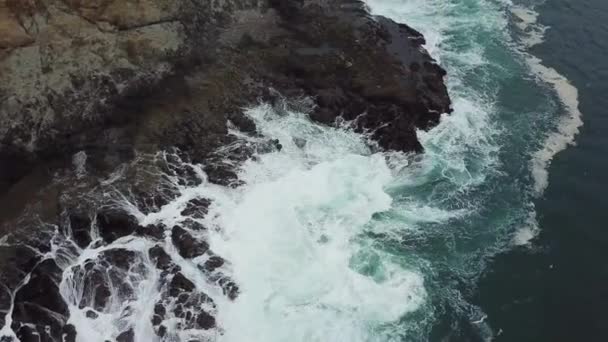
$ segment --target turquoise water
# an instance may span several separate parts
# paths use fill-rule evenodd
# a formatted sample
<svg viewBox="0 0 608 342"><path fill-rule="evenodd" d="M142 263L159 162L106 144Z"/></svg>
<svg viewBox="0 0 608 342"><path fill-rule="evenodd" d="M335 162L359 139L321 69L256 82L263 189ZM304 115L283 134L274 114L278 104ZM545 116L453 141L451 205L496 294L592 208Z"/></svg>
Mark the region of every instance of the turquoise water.
<svg viewBox="0 0 608 342"><path fill-rule="evenodd" d="M415 175L412 181L389 190L395 200L407 207L394 210L396 214L406 212L405 219L393 223L408 227L385 242L396 254L407 255L419 265L429 294L424 306L418 313L405 319L404 329L414 331L405 340L439 340L447 337L458 340L487 339L503 334L499 329L487 324L486 313L468 299L475 296L477 281L493 256L513 248L532 248L530 241L539 231L535 201L546 189L548 168L554 155L570 144L580 124L576 92L563 77L528 52L531 46L542 41L543 27L536 23L534 7L503 1L479 0L457 1L429 1L367 0L372 12L384 15L413 26L427 37L427 47L448 72L448 87L454 103L454 114L444 118L437 128L419 134L426 152L421 161L414 163Z"/></svg>
<svg viewBox="0 0 608 342"><path fill-rule="evenodd" d="M527 52L542 35L542 27L536 24L534 12L525 7L491 0L448 1L406 1L368 0L371 11L407 23L422 32L427 39L427 48L448 71L448 85L455 112L443 117L438 127L418 134L426 153L417 156L375 150L366 137L350 130L347 123L336 129L309 122L305 113L263 106L247 111L264 135L279 140L284 149L259 156L244 164L239 174L246 184L238 189L213 189L206 185L191 190L214 200L208 224L219 227L210 239L212 248L232 262L233 276L242 287L242 296L217 310L226 333L220 340L240 341L254 335L265 341L375 341L488 340L503 333L488 323L486 312L473 301L479 279L495 255L516 248L532 248L530 243L539 231L535 201L548 185L547 170L554 155L571 143L580 124L576 90L564 78ZM240 136L251 143L255 138Z"/></svg>
<svg viewBox="0 0 608 342"><path fill-rule="evenodd" d="M494 256L514 248L532 248L531 241L539 231L535 203L548 185L548 168L554 155L571 143L580 125L576 90L556 71L545 66L527 51L543 37L533 9L505 2L486 0L449 1L445 0L422 1L368 0L371 11L407 23L422 32L427 39L427 48L447 71L454 112L443 117L438 127L418 134L426 153L418 155L378 151L366 136L351 131L347 121L340 127L327 127L311 122L305 113L264 105L247 110L263 136L279 140L284 149L256 156L241 167L238 175L246 184L236 189L206 185L185 189L181 198L145 222L180 223L179 204L194 196L210 198L213 204L203 223L211 228L209 239L212 249L231 263L228 271L243 291L233 303L218 299L218 322L225 332L218 339L222 341L244 341L256 335L255 341L392 341L489 340L503 333L489 323L485 309L474 300L478 282ZM256 144L257 138L234 132L242 143Z"/></svg>

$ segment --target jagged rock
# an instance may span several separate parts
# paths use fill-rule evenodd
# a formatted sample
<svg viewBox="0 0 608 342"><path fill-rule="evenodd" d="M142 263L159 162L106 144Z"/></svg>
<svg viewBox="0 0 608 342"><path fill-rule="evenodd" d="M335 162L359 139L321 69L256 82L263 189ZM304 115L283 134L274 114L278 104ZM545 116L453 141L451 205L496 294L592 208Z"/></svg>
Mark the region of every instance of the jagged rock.
<svg viewBox="0 0 608 342"><path fill-rule="evenodd" d="M173 297L177 297L180 293L185 292L191 292L195 289L195 285L180 272L175 274L172 279L169 286L169 294Z"/></svg>
<svg viewBox="0 0 608 342"><path fill-rule="evenodd" d="M130 272L136 272L145 277L146 273L143 258L139 253L129 250L117 248L118 249L109 249L100 253L96 259L90 259L85 261L83 265L75 266L73 270L75 281L82 282L82 293L78 303L75 303L81 308L89 307L98 312L103 312L111 301L129 300L135 295L133 287L138 284L131 283Z"/></svg>
<svg viewBox="0 0 608 342"><path fill-rule="evenodd" d="M164 237L165 232L166 228L164 225L160 224L156 225L150 225L145 227L139 226L136 229L136 233L139 235L143 236L150 237L157 240L162 240Z"/></svg>
<svg viewBox="0 0 608 342"><path fill-rule="evenodd" d="M84 267L77 266L74 272L75 274L75 278L83 282L83 293L79 303L78 302L79 308L90 307L97 311L103 311L111 294L108 278L104 270L97 265L93 259L85 262Z"/></svg>
<svg viewBox="0 0 608 342"><path fill-rule="evenodd" d="M224 260L224 259L218 256L212 256L206 261L205 262L202 267L206 272L212 272L223 265L225 261Z"/></svg>
<svg viewBox="0 0 608 342"><path fill-rule="evenodd" d="M116 341L119 342L130 342L134 341L134 333L132 329L130 329L121 333L116 337Z"/></svg>
<svg viewBox="0 0 608 342"><path fill-rule="evenodd" d="M179 0L170 4L160 0L97 1L92 3L75 0L30 0L23 2L10 1L0 11L3 18L2 37L11 41L0 56L0 119L12 122L0 128L0 156L11 155L12 165L34 165L41 158L84 150L92 156L116 155L115 164L132 157L132 149L176 146L200 160L208 158L217 147L228 142L226 123L228 119L243 131L252 132L255 126L239 109L260 99L271 100L270 87L283 94L300 94L317 98L318 104L311 117L330 124L339 114L350 120L365 112L365 118L357 123L359 129L384 128L374 135L383 147L404 150L421 150L415 135L416 127L427 128L437 123L440 113L450 111L450 103L443 81L444 72L422 49L423 37L413 29L380 17L375 21L365 13L363 2L356 0L317 2L312 0L258 1L235 0L232 6L223 6L221 2ZM231 173L221 168L210 171L220 174L209 178L224 184Z"/></svg>
<svg viewBox="0 0 608 342"><path fill-rule="evenodd" d="M93 319L97 319L99 316L95 311L91 310L87 310L86 314L85 314L87 318Z"/></svg>
<svg viewBox="0 0 608 342"><path fill-rule="evenodd" d="M35 339L35 335L44 336L48 340L60 340L64 326L67 320L68 314L68 308L60 294L58 286L61 280L61 275L62 271L52 259L46 259L37 265L31 274L29 282L19 289L15 296L15 304L13 314L13 324L18 330L18 337L23 341Z"/></svg>
<svg viewBox="0 0 608 342"><path fill-rule="evenodd" d="M121 237L132 234L138 227L138 222L134 217L122 210L118 209L108 209L97 213L97 218L96 222L99 229L99 233L105 242L110 243Z"/></svg>
<svg viewBox="0 0 608 342"><path fill-rule="evenodd" d="M203 310L201 310L198 314L196 320L197 325L201 328L207 330L212 328L216 326L216 321L214 317Z"/></svg>
<svg viewBox="0 0 608 342"><path fill-rule="evenodd" d="M192 231L198 231L196 232L204 231L207 229L204 225L197 221L188 218L182 222L181 226L188 229Z"/></svg>
<svg viewBox="0 0 608 342"><path fill-rule="evenodd" d="M150 258L155 261L156 267L162 270L167 270L173 267L178 267L172 263L171 258L165 251L162 247L157 245L149 249L149 254Z"/></svg>
<svg viewBox="0 0 608 342"><path fill-rule="evenodd" d="M189 233L184 229L178 226L174 226L172 230L172 234L171 236L173 243L177 248L180 255L185 258L194 258L198 256L202 255L209 249L209 245L204 241L200 241L195 238Z"/></svg>
<svg viewBox="0 0 608 342"><path fill-rule="evenodd" d="M237 175L230 165L220 164L209 164L204 167L204 170L207 175L209 182L216 184L233 187L239 185L240 183Z"/></svg>
<svg viewBox="0 0 608 342"><path fill-rule="evenodd" d="M203 218L208 212L208 208L211 203L211 201L207 199L201 198L195 198L188 202L186 207L181 213L182 216L190 216L194 218Z"/></svg>
<svg viewBox="0 0 608 342"><path fill-rule="evenodd" d="M205 294L197 290L194 284L179 271L171 279L160 301L156 303L154 310L154 314L151 321L156 330L157 335L164 336L167 332L162 322L169 318L178 319L179 326L183 329L203 329L207 330L216 327L216 322L213 313L215 313L216 306L212 299Z"/></svg>
<svg viewBox="0 0 608 342"><path fill-rule="evenodd" d="M16 245L0 245L0 268L3 272L0 272L0 283L4 286L0 286L11 290L15 290L17 286L34 268L40 259L40 256L31 248L23 244Z"/></svg>
<svg viewBox="0 0 608 342"><path fill-rule="evenodd" d="M137 257L137 253L133 251L124 249L120 249L116 248L103 251L100 255L100 259L106 261L108 265L114 266L119 268L125 271L129 270L132 266Z"/></svg>
<svg viewBox="0 0 608 342"><path fill-rule="evenodd" d="M74 212L69 215L69 221L73 239L80 248L84 248L89 245L92 241L90 234L92 222L90 217L86 213Z"/></svg>
<svg viewBox="0 0 608 342"><path fill-rule="evenodd" d="M71 324L68 324L64 326L63 331L63 338L62 342L75 342L76 338L77 331L75 326Z"/></svg>
<svg viewBox="0 0 608 342"><path fill-rule="evenodd" d="M239 288L237 284L233 281L226 277L222 277L218 282L222 288L223 292L228 298L232 300L236 299L239 293Z"/></svg>
<svg viewBox="0 0 608 342"><path fill-rule="evenodd" d="M162 304L158 303L157 303L154 308L154 314L152 320L152 325L157 326L161 324L166 314L166 310L164 306Z"/></svg>

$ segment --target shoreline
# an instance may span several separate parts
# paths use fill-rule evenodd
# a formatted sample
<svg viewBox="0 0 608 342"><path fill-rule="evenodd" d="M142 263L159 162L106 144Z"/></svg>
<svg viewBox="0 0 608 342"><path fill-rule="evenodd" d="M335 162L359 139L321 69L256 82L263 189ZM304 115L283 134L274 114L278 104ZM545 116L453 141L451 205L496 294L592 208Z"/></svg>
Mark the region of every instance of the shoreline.
<svg viewBox="0 0 608 342"><path fill-rule="evenodd" d="M47 1L29 6L0 8L12 20L43 22L48 26L34 25L24 32L18 27L0 56L2 75L0 118L11 123L0 132L2 166L10 189L20 189L17 207L0 224L4 236L0 245L1 297L12 301L0 303L1 323L12 322L11 328L20 339L42 334L51 340L75 341L78 333L74 322L107 322L106 311L116 309L114 287L132 296L138 287L153 288L136 278L156 277L164 286L155 305L146 329L161 337L168 333L163 321L177 316L184 328L222 333L215 320L216 303L190 279L208 278L216 282L216 301L232 301L239 295L239 285L222 271L230 262L210 251L203 223L211 204L207 198L187 197L177 210L193 218L172 226L139 222L141 215L153 215L182 195L185 188L208 182L233 189L241 185L235 168L257 153L280 151L282 147L276 140L260 137L255 143L240 145L229 133L228 121L245 134L256 135L256 125L240 109L259 101L297 107L290 99L309 98L317 100L310 118L329 127L339 118L356 121L356 132L373 131L372 138L385 150L422 152L415 129L429 129L438 123L440 114L451 112L443 70L421 46L425 39L417 31L387 19L372 20L359 0L318 5L313 1L270 1L260 8L245 1L236 9L195 7L196 1L169 8L154 0L145 16L131 17L125 1L98 10ZM111 338L131 342L139 332L127 317L120 327L107 325ZM196 269L177 265L173 260L200 260ZM21 61L36 60L39 53L44 65L23 65ZM200 306L206 308L187 317L182 310ZM41 177L28 176L28 171L40 168ZM73 282L80 291L64 293ZM134 279L128 270L144 270ZM187 301L175 307L177 296Z"/></svg>

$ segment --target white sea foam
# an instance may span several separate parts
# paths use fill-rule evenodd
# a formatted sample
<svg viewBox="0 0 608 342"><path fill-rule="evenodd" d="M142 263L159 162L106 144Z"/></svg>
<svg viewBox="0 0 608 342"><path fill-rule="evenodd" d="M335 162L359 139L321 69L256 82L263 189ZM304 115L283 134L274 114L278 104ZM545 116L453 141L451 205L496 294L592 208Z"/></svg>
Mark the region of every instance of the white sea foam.
<svg viewBox="0 0 608 342"><path fill-rule="evenodd" d="M513 237L513 241L512 241L515 246L524 246L530 244L533 239L538 235L539 231L536 212L533 207L530 210L529 215L525 223L522 227L518 229Z"/></svg>
<svg viewBox="0 0 608 342"><path fill-rule="evenodd" d="M351 266L352 258L359 248L355 238L362 233L374 214L391 209L391 198L384 191L393 178L384 156L370 153L363 136L348 131L312 124L305 114L293 112L280 116L267 105L247 111L265 136L280 139L282 151L262 155L246 163L241 172L241 178L247 181L234 203L218 204L210 215L218 217L217 224L224 229L210 236L212 248L232 262L235 278L242 287L242 293L236 301L220 309L219 317L226 331L220 341L385 341L388 337L376 331L382 324L392 323L421 306L426 296L422 279L415 271L402 268L388 259L382 260L383 276L377 279L357 273ZM305 147L298 147L297 138L306 141Z"/></svg>
<svg viewBox="0 0 608 342"><path fill-rule="evenodd" d="M553 158L556 154L565 149L570 145L574 145L576 136L579 132L580 127L583 125L582 114L579 109L578 89L571 84L569 80L554 69L543 65L541 59L530 55L527 60L532 71L545 82L551 85L556 92L566 112L559 119L556 131L552 132L548 135L542 148L533 155L532 160L532 164L533 176L535 180L535 193L540 196L544 191L548 185L548 169Z"/></svg>
<svg viewBox="0 0 608 342"><path fill-rule="evenodd" d="M564 108L564 112L557 120L556 130L548 133L539 151L531 152L530 171L534 182L532 191L537 196L541 196L548 184L550 162L556 154L573 144L582 124L582 115L579 109L578 92L568 79L552 68L545 66L542 60L528 52L530 48L543 42L545 32L547 28L538 22L538 13L532 8L516 5L507 0L501 2L501 6L511 13L518 35L517 43L511 43L508 30L509 18L499 14L500 10L489 1L478 1L475 8L489 7L477 13L455 13L464 10L457 4L440 0L421 1L411 0L400 1L394 0L365 0L373 13L387 16L397 21L406 23L421 31L428 38L426 47L448 70L448 88L454 102L455 112L446 119L436 128L427 133L421 133L420 137L427 154L437 153L431 160L450 164L445 175L458 183L468 180L469 182L482 181L487 175L483 172L477 173L477 178L467 174L472 168L462 163L464 159L458 157L459 152L467 154L471 151L484 151L485 156L476 155L485 165L493 166L498 149L486 140L498 132L493 126L491 114L494 110L490 102L471 91L463 82L465 75L476 70L487 62L484 58L484 46L478 46L473 42L459 41L453 42L451 38L454 32L486 30L490 32L504 32L503 39L509 44L513 45L524 58L530 70L538 79L540 84L548 84L553 88ZM519 244L531 241L539 230L535 225L536 220L532 218L515 235L513 242ZM469 144L471 139L484 143L487 148L467 150L456 144L438 139L461 139L463 145ZM414 180L419 183L425 182L424 178ZM458 132L466 133L460 138ZM472 43L463 51L462 47Z"/></svg>
<svg viewBox="0 0 608 342"><path fill-rule="evenodd" d="M519 30L519 33L521 37L521 41L526 48L530 48L543 42L545 33L548 28L545 26L538 23L539 13L533 9L525 7L521 5L513 5L509 7L510 12L516 17L515 24Z"/></svg>
<svg viewBox="0 0 608 342"><path fill-rule="evenodd" d="M210 229L202 233L192 232L197 238L206 239L214 252L228 261L221 269L239 284L240 293L235 301L228 300L217 285L209 280L197 267L204 257L188 260L181 257L168 236L162 245L184 275L195 283L196 287L214 300L219 329L210 331L180 328L175 320L165 321L168 336L184 341L195 338L211 341L391 341L402 335L407 328L395 329L401 320L424 305L427 296L422 277L414 267L409 267L383 252L363 244L361 239L375 214L392 210L393 200L386 192L397 175L390 167L402 169L407 160L372 152L365 136L346 129L329 127L312 123L304 113L279 111L266 104L246 111L266 138L279 139L282 150L258 155L243 165L238 176L247 183L237 188L225 187L208 183L200 165L182 163L181 167L194 167L200 172L201 185L185 187L170 177L180 195L155 213L143 214L122 195L117 202L137 217L142 225L162 223L169 227L182 223L187 217L181 214L187 202L194 198L208 198L213 202L205 219L197 219ZM70 322L77 327L77 342L114 340L120 332L132 327L137 342L159 341L149 320L162 293L161 277L148 255L148 249L157 243L144 238L128 236L104 246L94 243L67 260L60 290L70 309ZM88 316L91 299L84 289L84 269L105 252L113 249L125 249L136 253L132 265L123 277L134 292L125 296L114 278L105 279L111 284L112 296L94 320ZM361 273L355 257L363 250L380 256L374 275ZM242 144L252 143L263 138L240 135ZM441 213L426 207L426 214L439 216L428 220L442 220Z"/></svg>
<svg viewBox="0 0 608 342"><path fill-rule="evenodd" d="M556 131L549 133L541 149L532 155L532 172L535 183L534 189L537 196L541 196L548 185L549 167L554 156L571 145L575 144L575 138L583 124L582 115L579 109L578 90L568 79L553 68L544 65L542 60L528 52L528 49L543 42L545 33L548 28L538 22L539 15L534 9L521 6L513 6L509 9L516 19L515 23L522 37L522 51L531 70L540 81L550 85L555 91L566 112L559 119Z"/></svg>

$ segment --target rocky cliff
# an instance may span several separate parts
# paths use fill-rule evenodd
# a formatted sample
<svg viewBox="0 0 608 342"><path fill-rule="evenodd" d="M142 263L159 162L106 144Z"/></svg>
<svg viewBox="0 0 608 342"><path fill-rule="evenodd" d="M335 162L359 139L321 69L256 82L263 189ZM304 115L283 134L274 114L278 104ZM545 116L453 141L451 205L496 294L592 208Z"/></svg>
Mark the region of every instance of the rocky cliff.
<svg viewBox="0 0 608 342"><path fill-rule="evenodd" d="M429 129L438 122L440 114L450 112L450 101L443 82L444 72L423 49L424 37L413 29L384 18L371 18L360 0L0 0L0 235L0 326L12 320L12 329L22 341L34 340L36 334L59 341L61 336L72 341L76 333L68 323L69 310L57 291L65 266L57 256L48 257L53 245L67 239L74 242L73 255L96 239L87 231L93 226L101 232L101 245L126 235L142 233L143 229L129 214L107 207L104 195L111 191L126 192L142 212L154 212L174 195L175 189L164 187L161 172L174 174L185 182L197 182L190 172L175 165L204 162L209 181L225 185L239 185L232 168L252 152L241 149L230 152L234 163L225 164L215 151L235 139L228 132L228 121L244 132L255 134L255 124L242 114L242 108L262 101L289 105L305 98L314 100L310 118L331 126L339 117L356 122L356 130L369 131L382 148L421 152L415 129ZM166 258L162 248L149 251L171 285L159 305L176 293L193 292L190 282ZM145 234L167 231L186 259L207 253L208 246L194 243L188 232L197 228L156 227ZM138 256L121 251L97 255L103 264L120 270L124 263L137 263ZM101 312L107 303L107 291L95 287L93 302L80 303ZM213 315L198 315L191 323L198 327L214 327ZM121 275L106 275L104 270L85 270L92 283ZM237 295L236 284L226 279L221 286L229 298ZM102 180L113 176L121 168L121 180L109 187ZM219 258L203 268L210 275L224 262ZM205 201L188 204L192 213L205 211ZM123 340L132 340L133 331L124 331ZM191 295L193 307L204 297ZM158 151L175 151L158 157ZM79 171L86 164L86 175Z"/></svg>

